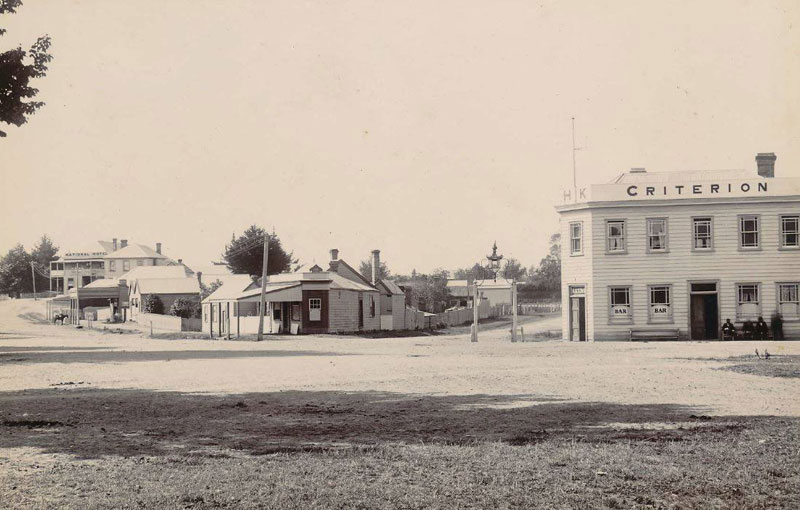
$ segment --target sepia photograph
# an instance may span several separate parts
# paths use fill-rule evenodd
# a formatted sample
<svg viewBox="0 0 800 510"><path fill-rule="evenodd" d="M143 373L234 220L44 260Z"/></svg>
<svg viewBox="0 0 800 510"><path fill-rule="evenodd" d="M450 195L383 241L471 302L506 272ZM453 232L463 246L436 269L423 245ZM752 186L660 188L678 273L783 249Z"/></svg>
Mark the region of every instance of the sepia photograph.
<svg viewBox="0 0 800 510"><path fill-rule="evenodd" d="M439 0L0 0L0 509L800 509L800 3L796 0Z"/></svg>

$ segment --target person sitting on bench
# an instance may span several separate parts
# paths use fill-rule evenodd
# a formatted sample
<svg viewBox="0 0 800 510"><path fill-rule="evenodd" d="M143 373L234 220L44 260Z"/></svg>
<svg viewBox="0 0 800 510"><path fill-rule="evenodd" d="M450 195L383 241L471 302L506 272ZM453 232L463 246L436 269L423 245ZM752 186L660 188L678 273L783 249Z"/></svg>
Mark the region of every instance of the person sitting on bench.
<svg viewBox="0 0 800 510"><path fill-rule="evenodd" d="M736 340L736 330L735 326L728 317L722 327L722 332L723 340L727 339Z"/></svg>
<svg viewBox="0 0 800 510"><path fill-rule="evenodd" d="M754 339L754 326L753 321L747 320L743 324L743 338L746 340L750 340Z"/></svg>
<svg viewBox="0 0 800 510"><path fill-rule="evenodd" d="M755 325L755 338L759 340L765 340L769 338L769 328L765 321L764 321L763 317L759 316L757 321Z"/></svg>

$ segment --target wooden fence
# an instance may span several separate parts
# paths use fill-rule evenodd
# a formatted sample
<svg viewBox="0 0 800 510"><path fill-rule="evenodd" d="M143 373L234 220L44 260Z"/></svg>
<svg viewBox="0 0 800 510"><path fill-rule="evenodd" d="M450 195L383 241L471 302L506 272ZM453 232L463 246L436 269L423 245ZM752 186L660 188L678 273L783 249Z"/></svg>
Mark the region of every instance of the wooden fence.
<svg viewBox="0 0 800 510"><path fill-rule="evenodd" d="M179 317L165 315L146 313L139 313L137 317L137 322L146 332L151 331L154 333L192 331L201 331L201 320L193 318L187 319Z"/></svg>

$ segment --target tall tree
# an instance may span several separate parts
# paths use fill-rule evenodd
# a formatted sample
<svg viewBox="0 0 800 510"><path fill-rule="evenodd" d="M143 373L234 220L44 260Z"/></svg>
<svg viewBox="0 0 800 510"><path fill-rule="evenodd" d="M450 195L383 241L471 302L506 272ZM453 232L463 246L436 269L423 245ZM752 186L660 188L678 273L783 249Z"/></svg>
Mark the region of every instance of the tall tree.
<svg viewBox="0 0 800 510"><path fill-rule="evenodd" d="M280 239L274 232L270 234L264 229L253 224L239 237L233 236L230 244L226 245L222 258L233 273L238 274L248 274L252 276L260 276L262 272L263 256L263 246L264 236L269 236L269 248L267 274L276 274L288 271L293 264L297 262L292 252L287 252L283 249Z"/></svg>
<svg viewBox="0 0 800 510"><path fill-rule="evenodd" d="M20 126L27 122L27 117L33 114L45 104L40 101L24 101L36 97L39 91L30 85L30 79L45 77L47 70L47 64L52 60L52 56L48 53L51 43L50 37L46 35L38 38L28 51L23 50L21 46L0 53L0 122ZM18 7L22 4L22 0L0 0L0 15L14 13ZM0 137L5 137L6 133L0 129ZM0 28L0 36L6 33L5 29Z"/></svg>
<svg viewBox="0 0 800 510"><path fill-rule="evenodd" d="M478 263L476 263L470 268L466 268L455 270L453 277L456 279L472 280L477 279L481 280L486 279L490 279L494 276L492 272Z"/></svg>
<svg viewBox="0 0 800 510"><path fill-rule="evenodd" d="M359 271L362 276L371 281L372 277L372 259L362 260L359 266ZM380 261L379 266L378 275L378 279L387 279L390 275L390 271L388 267L384 261Z"/></svg>
<svg viewBox="0 0 800 510"><path fill-rule="evenodd" d="M35 273L36 279L36 291L42 291L49 289L49 272L50 262L56 259L59 248L53 244L52 240L47 235L43 235L38 243L31 252L31 257L33 262L36 267Z"/></svg>
<svg viewBox="0 0 800 510"><path fill-rule="evenodd" d="M556 233L551 236L549 254L540 261L539 266L530 275L530 282L536 289L555 293L560 292L561 278L561 257L560 234Z"/></svg>
<svg viewBox="0 0 800 510"><path fill-rule="evenodd" d="M11 294L18 297L20 293L31 292L33 287L32 282L31 266L32 258L26 251L21 244L17 244L14 248L10 249L7 254L0 259L0 293Z"/></svg>

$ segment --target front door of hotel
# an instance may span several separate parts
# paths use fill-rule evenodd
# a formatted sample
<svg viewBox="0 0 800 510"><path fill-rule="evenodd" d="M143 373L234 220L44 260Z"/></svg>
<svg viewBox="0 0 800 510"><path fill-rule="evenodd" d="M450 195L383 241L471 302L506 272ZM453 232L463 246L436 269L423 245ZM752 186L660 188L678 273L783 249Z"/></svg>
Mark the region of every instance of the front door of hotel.
<svg viewBox="0 0 800 510"><path fill-rule="evenodd" d="M586 341L586 322L585 291L585 287L582 286L578 287L570 287L570 341Z"/></svg>
<svg viewBox="0 0 800 510"><path fill-rule="evenodd" d="M718 304L717 285L715 281L708 283L692 283L690 294L690 336L692 340L715 340L719 338L719 333L720 329L719 322Z"/></svg>

